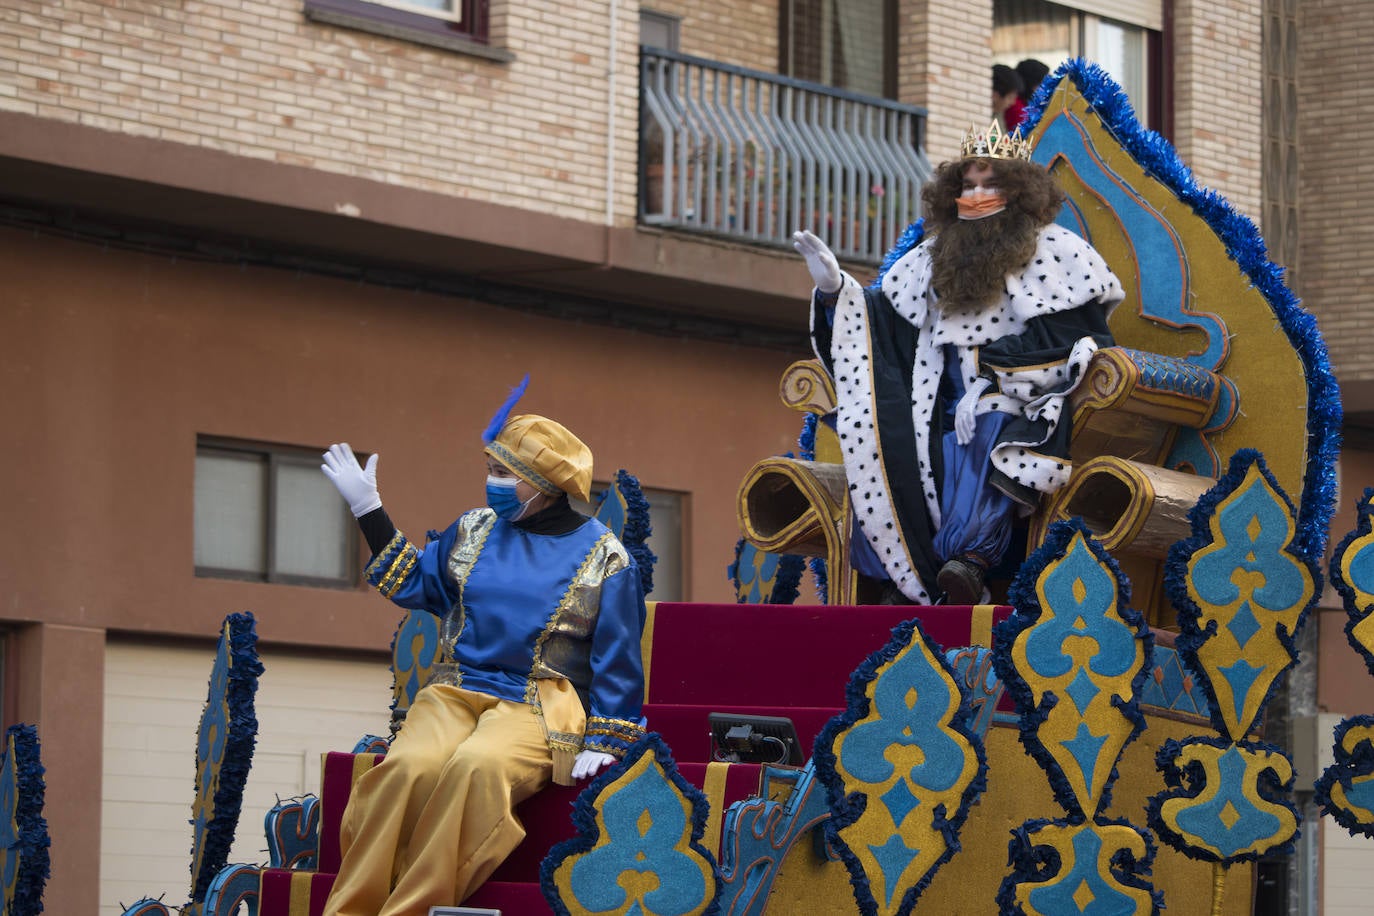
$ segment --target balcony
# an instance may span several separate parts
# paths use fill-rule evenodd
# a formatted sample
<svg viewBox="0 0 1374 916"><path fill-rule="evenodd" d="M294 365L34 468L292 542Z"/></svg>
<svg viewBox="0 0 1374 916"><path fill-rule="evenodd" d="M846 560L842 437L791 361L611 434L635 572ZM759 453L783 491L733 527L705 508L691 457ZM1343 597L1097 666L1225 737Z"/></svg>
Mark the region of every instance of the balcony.
<svg viewBox="0 0 1374 916"><path fill-rule="evenodd" d="M641 83L639 219L640 224L770 246L788 246L792 231L802 227L818 233L843 260L878 263L902 231L920 215L920 189L932 172L924 151L925 109L657 49L641 48Z"/></svg>

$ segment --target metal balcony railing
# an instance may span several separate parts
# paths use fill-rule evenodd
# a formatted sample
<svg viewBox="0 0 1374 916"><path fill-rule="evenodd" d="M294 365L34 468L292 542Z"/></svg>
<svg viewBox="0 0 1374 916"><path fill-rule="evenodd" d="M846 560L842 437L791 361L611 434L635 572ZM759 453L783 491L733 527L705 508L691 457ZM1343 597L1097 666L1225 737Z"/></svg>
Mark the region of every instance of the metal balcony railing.
<svg viewBox="0 0 1374 916"><path fill-rule="evenodd" d="M921 186L932 174L923 148L925 109L648 47L641 48L640 221L645 224L716 235L759 244L788 245L792 231L803 227L818 233L841 258L878 263L901 232L919 216Z"/></svg>

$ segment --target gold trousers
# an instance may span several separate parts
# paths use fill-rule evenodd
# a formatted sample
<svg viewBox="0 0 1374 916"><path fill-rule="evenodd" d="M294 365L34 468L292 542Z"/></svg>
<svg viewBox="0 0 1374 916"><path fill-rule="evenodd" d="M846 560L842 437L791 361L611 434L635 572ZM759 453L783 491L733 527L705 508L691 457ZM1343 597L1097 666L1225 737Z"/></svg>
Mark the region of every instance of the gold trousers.
<svg viewBox="0 0 1374 916"><path fill-rule="evenodd" d="M550 782L552 757L536 708L447 685L432 685L420 690L384 760L360 777L348 802L341 828L342 865L324 910L325 916L426 916L431 905L457 905L484 882L526 835L512 809Z"/></svg>

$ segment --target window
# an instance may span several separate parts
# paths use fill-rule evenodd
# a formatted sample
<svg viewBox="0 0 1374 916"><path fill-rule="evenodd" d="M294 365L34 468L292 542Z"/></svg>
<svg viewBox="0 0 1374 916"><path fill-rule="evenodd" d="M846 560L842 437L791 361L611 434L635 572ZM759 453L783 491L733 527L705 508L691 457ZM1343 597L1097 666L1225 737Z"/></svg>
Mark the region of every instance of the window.
<svg viewBox="0 0 1374 916"><path fill-rule="evenodd" d="M642 8L640 12L640 45L675 52L680 50L680 17Z"/></svg>
<svg viewBox="0 0 1374 916"><path fill-rule="evenodd" d="M653 572L654 590L646 597L651 600L672 601L684 600L683 576L686 565L684 554L684 512L686 495L680 492L640 487L649 506L651 533L646 543L656 558ZM610 483L597 482L592 485L593 502L589 504L570 498L571 505L582 514L594 515L598 505L597 498L609 488Z"/></svg>
<svg viewBox="0 0 1374 916"><path fill-rule="evenodd" d="M993 62L1012 66L1029 57L1042 61L1052 72L1066 59L1080 56L1099 65L1120 84L1129 97L1141 123L1156 130L1163 130L1165 94L1162 89L1162 0L1078 0L1069 6L1040 0L994 0ZM1027 87L1029 93L1037 87Z"/></svg>
<svg viewBox="0 0 1374 916"><path fill-rule="evenodd" d="M312 21L390 36L418 43L505 61L514 58L508 51L488 46L489 0L304 0L304 14Z"/></svg>
<svg viewBox="0 0 1374 916"><path fill-rule="evenodd" d="M353 518L335 489L319 468L322 449L311 450L202 439L197 446L194 492L194 556L197 575L310 585L356 586L358 580L359 534Z"/></svg>
<svg viewBox="0 0 1374 916"><path fill-rule="evenodd" d="M783 0L780 7L780 55L779 70L781 74L871 96L896 98L895 39L895 0Z"/></svg>

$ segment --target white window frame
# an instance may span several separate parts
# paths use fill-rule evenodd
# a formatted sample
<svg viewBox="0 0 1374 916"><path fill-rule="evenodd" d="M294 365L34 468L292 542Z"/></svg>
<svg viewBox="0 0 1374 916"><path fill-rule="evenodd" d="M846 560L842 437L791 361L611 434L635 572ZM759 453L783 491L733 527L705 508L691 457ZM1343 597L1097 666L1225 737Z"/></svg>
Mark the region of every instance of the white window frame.
<svg viewBox="0 0 1374 916"><path fill-rule="evenodd" d="M397 9L409 13L440 19L458 24L462 24L462 5L461 0L446 0L452 9L446 11L404 2L404 0L362 0L365 2Z"/></svg>

